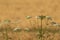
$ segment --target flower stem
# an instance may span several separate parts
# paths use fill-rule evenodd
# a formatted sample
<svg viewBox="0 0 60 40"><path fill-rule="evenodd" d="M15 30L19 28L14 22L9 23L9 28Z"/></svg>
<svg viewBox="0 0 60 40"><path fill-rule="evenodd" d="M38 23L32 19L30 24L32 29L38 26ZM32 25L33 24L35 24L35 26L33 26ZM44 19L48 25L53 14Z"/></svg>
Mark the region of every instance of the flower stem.
<svg viewBox="0 0 60 40"><path fill-rule="evenodd" d="M43 36L42 31L42 18L41 21L41 40L42 40L42 34Z"/></svg>
<svg viewBox="0 0 60 40"><path fill-rule="evenodd" d="M6 40L8 40L8 39L7 28L6 31Z"/></svg>

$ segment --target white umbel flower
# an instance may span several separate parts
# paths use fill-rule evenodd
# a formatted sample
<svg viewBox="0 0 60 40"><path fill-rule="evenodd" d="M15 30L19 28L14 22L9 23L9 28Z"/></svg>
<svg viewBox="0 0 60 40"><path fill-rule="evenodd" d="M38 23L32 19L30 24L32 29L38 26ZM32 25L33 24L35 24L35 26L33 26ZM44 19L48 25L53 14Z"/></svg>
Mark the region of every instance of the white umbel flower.
<svg viewBox="0 0 60 40"><path fill-rule="evenodd" d="M42 17L38 16L35 16L35 18L40 19Z"/></svg>
<svg viewBox="0 0 60 40"><path fill-rule="evenodd" d="M18 27L13 29L14 32L19 31L21 31L21 28Z"/></svg>
<svg viewBox="0 0 60 40"><path fill-rule="evenodd" d="M60 24L53 24L53 26L60 26Z"/></svg>
<svg viewBox="0 0 60 40"><path fill-rule="evenodd" d="M56 26L60 26L60 24L57 23L53 21L52 20L51 25Z"/></svg>
<svg viewBox="0 0 60 40"><path fill-rule="evenodd" d="M11 22L9 19L7 19L2 22L6 24L7 24Z"/></svg>
<svg viewBox="0 0 60 40"><path fill-rule="evenodd" d="M44 19L46 17L42 15L40 16L36 16L37 19Z"/></svg>
<svg viewBox="0 0 60 40"><path fill-rule="evenodd" d="M27 19L33 18L30 16L26 16L26 20Z"/></svg>
<svg viewBox="0 0 60 40"><path fill-rule="evenodd" d="M20 23L23 21L21 20L17 20L10 23L13 23L11 24L17 23L15 24Z"/></svg>
<svg viewBox="0 0 60 40"><path fill-rule="evenodd" d="M46 18L52 20L51 16L46 16Z"/></svg>
<svg viewBox="0 0 60 40"><path fill-rule="evenodd" d="M30 29L28 28L23 29L26 31L30 31Z"/></svg>
<svg viewBox="0 0 60 40"><path fill-rule="evenodd" d="M53 24L57 24L55 23L57 22L51 21L52 26Z"/></svg>

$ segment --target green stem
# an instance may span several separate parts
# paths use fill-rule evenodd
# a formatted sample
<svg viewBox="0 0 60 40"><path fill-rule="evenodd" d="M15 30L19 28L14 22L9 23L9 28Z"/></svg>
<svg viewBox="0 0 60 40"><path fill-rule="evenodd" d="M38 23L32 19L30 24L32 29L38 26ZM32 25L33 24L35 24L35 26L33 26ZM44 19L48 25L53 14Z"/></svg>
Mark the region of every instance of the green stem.
<svg viewBox="0 0 60 40"><path fill-rule="evenodd" d="M46 25L48 25L48 20L49 22L48 18L46 21Z"/></svg>
<svg viewBox="0 0 60 40"><path fill-rule="evenodd" d="M8 40L8 39L7 28L6 31L6 40Z"/></svg>
<svg viewBox="0 0 60 40"><path fill-rule="evenodd" d="M37 25L39 28L39 20L37 18Z"/></svg>
<svg viewBox="0 0 60 40"><path fill-rule="evenodd" d="M18 32L16 32L17 37L18 35L18 40L20 40L20 33Z"/></svg>
<svg viewBox="0 0 60 40"><path fill-rule="evenodd" d="M42 35L43 37L42 30L42 18L41 21L41 40L42 40Z"/></svg>
<svg viewBox="0 0 60 40"><path fill-rule="evenodd" d="M43 37L42 30L42 18L41 20L41 28L39 30L40 36L39 34L39 39L43 40L42 39L42 35Z"/></svg>

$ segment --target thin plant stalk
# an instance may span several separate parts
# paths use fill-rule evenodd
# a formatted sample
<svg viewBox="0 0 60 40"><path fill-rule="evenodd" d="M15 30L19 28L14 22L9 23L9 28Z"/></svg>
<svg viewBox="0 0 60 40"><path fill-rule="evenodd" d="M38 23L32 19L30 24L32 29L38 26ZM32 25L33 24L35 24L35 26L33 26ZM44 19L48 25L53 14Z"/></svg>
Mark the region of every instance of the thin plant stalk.
<svg viewBox="0 0 60 40"><path fill-rule="evenodd" d="M39 30L40 36L39 40L41 37L41 40L44 40L42 39L43 35L43 19L46 17L42 15L40 16L41 24L41 29Z"/></svg>
<svg viewBox="0 0 60 40"><path fill-rule="evenodd" d="M42 34L43 36L42 31L42 18L41 21L41 40L42 40Z"/></svg>
<svg viewBox="0 0 60 40"><path fill-rule="evenodd" d="M6 40L8 40L8 36L7 29L5 30L6 34Z"/></svg>
<svg viewBox="0 0 60 40"><path fill-rule="evenodd" d="M18 40L20 40L20 34L21 33L17 32L16 33L18 37Z"/></svg>
<svg viewBox="0 0 60 40"><path fill-rule="evenodd" d="M5 36L3 27L1 27L1 30L0 30L2 34L4 40L5 37L4 34Z"/></svg>
<svg viewBox="0 0 60 40"><path fill-rule="evenodd" d="M8 19L6 20L4 20L4 24L6 25L5 28L6 39L4 40L8 40L8 28L6 27L9 27L11 21Z"/></svg>
<svg viewBox="0 0 60 40"><path fill-rule="evenodd" d="M20 40L20 33L18 33L18 40Z"/></svg>
<svg viewBox="0 0 60 40"><path fill-rule="evenodd" d="M50 20L46 19L46 25L48 25L48 21Z"/></svg>
<svg viewBox="0 0 60 40"><path fill-rule="evenodd" d="M37 23L38 25L37 26L39 27L39 21L37 17Z"/></svg>
<svg viewBox="0 0 60 40"><path fill-rule="evenodd" d="M18 37L18 40L20 40L20 35L21 29L20 28L16 28L12 31L14 31Z"/></svg>

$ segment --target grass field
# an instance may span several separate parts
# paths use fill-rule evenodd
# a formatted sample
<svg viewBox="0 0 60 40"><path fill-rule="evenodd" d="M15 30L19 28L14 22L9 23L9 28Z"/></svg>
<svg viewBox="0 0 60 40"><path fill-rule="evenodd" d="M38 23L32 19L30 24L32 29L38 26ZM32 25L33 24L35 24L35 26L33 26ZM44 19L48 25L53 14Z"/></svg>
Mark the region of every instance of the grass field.
<svg viewBox="0 0 60 40"><path fill-rule="evenodd" d="M50 16L54 19L52 20L58 23L59 25L60 23L60 0L0 0L0 27L1 25L0 30L0 40L42 40L40 39L39 39L39 35L40 35L39 31L38 26L40 27L40 25L41 21L36 19L35 17L41 15L41 14L45 16ZM52 26L50 28L50 24L48 27L44 27L47 25L45 25L46 19L44 19L43 22L43 36L45 36L41 39L46 40L60 40L59 36L60 38L60 33L59 35L60 31L60 27L56 27ZM23 28L17 32L18 31L14 32L13 29L16 27ZM11 23L9 22L8 24L4 24L4 20L10 20L11 22ZM32 16L32 18L28 20L28 19L25 18L25 16ZM25 29L25 28L30 28L26 30ZM19 22L17 23L13 23L14 22Z"/></svg>

